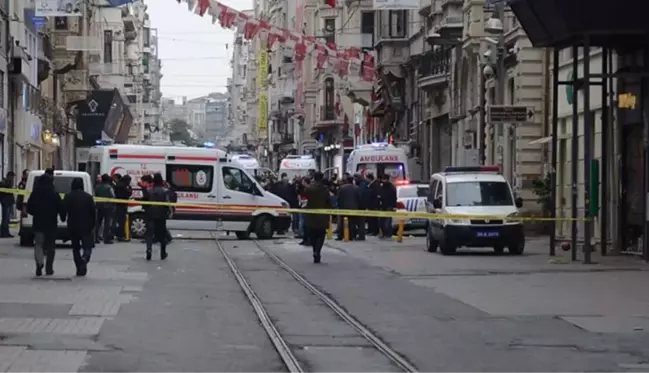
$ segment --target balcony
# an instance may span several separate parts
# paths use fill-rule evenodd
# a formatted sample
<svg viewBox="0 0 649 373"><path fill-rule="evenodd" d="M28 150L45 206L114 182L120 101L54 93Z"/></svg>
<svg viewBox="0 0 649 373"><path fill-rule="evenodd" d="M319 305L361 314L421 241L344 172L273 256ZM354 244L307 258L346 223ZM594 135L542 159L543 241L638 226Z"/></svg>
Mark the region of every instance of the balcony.
<svg viewBox="0 0 649 373"><path fill-rule="evenodd" d="M136 23L137 21L135 17L130 10L128 6L123 8L122 9L122 20L124 24L125 30L127 32L136 30Z"/></svg>
<svg viewBox="0 0 649 373"><path fill-rule="evenodd" d="M64 75L64 81L62 87L63 92L85 92L90 91L91 87L90 87L88 71L84 70L73 70Z"/></svg>
<svg viewBox="0 0 649 373"><path fill-rule="evenodd" d="M90 63L89 66L89 71L90 75L122 75L124 72L121 65L117 63Z"/></svg>
<svg viewBox="0 0 649 373"><path fill-rule="evenodd" d="M462 38L463 30L464 25L462 16L448 16L443 19L441 23L433 28L433 32L438 34L444 39L448 39L459 40Z"/></svg>
<svg viewBox="0 0 649 373"><path fill-rule="evenodd" d="M334 106L328 106L324 105L319 107L319 116L317 117L312 130L317 130L321 131L334 129L338 127L343 125L343 120L336 115Z"/></svg>
<svg viewBox="0 0 649 373"><path fill-rule="evenodd" d="M418 72L419 74L417 83L420 89L432 89L446 87L450 78L451 68L451 53L452 49L445 48L427 52L420 57Z"/></svg>

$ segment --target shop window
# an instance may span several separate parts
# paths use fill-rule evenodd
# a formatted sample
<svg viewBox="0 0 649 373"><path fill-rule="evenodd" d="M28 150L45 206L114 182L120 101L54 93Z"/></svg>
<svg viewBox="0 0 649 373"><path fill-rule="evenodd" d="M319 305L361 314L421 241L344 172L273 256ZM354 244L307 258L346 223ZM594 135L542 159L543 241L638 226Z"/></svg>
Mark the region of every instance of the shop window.
<svg viewBox="0 0 649 373"><path fill-rule="evenodd" d="M185 192L208 193L212 190L214 167L205 165L192 165L172 164L166 166L166 179L174 188L178 192Z"/></svg>

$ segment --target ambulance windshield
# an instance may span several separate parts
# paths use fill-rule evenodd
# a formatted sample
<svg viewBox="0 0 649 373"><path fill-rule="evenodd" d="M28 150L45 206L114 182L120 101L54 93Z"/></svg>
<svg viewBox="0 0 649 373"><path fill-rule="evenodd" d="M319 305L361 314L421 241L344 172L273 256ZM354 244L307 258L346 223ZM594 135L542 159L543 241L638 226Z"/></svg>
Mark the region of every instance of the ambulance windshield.
<svg viewBox="0 0 649 373"><path fill-rule="evenodd" d="M390 176L392 180L405 180L406 177L403 163L359 163L356 172L360 173L364 175L371 172L375 177L381 177L386 174Z"/></svg>

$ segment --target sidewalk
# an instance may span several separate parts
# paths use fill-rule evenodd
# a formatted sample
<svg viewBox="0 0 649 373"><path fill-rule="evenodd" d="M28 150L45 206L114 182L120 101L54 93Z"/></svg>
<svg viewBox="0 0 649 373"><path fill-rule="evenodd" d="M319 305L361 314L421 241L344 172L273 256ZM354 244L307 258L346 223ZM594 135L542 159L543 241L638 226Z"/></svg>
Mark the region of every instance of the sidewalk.
<svg viewBox="0 0 649 373"><path fill-rule="evenodd" d="M425 249L425 238L409 238L400 243L369 238L366 242L353 242L327 241L326 245L333 248L332 253L341 252L359 258L421 286L428 287L495 316L552 316L561 318L581 328L596 332L649 332L649 294L646 290L649 283L649 265L635 257L600 257L594 254L593 258L598 264L587 265L570 261L570 253L558 250L557 257L548 257L547 238L530 239L523 256L496 255L489 251L463 253L453 256L446 256L436 253L428 253Z"/></svg>
<svg viewBox="0 0 649 373"><path fill-rule="evenodd" d="M148 274L129 270L131 260L137 254L130 245L112 245L109 250L101 245L95 250L88 266L89 272L86 278L74 278L75 269L69 247L58 248L55 264L55 275L51 277L34 278L33 249L18 247L17 238L0 241L0 372L9 371L31 372L40 371L69 372L79 370L86 361L89 352L108 349L97 341L100 329L105 321L117 315L122 305L132 301L148 279Z"/></svg>

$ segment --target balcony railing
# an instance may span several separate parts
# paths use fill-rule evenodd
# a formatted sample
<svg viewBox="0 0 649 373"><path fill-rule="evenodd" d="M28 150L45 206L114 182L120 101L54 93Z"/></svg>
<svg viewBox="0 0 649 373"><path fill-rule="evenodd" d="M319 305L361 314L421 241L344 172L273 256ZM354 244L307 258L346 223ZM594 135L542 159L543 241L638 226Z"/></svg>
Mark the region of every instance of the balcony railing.
<svg viewBox="0 0 649 373"><path fill-rule="evenodd" d="M451 49L439 49L434 51L430 51L423 54L420 60L418 72L420 78L431 76L444 75L448 74L450 72L451 58Z"/></svg>
<svg viewBox="0 0 649 373"><path fill-rule="evenodd" d="M325 105L320 107L320 121L332 121L336 119L336 115L334 106L329 106Z"/></svg>

